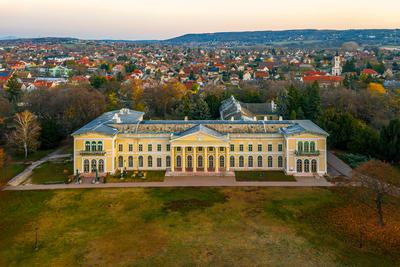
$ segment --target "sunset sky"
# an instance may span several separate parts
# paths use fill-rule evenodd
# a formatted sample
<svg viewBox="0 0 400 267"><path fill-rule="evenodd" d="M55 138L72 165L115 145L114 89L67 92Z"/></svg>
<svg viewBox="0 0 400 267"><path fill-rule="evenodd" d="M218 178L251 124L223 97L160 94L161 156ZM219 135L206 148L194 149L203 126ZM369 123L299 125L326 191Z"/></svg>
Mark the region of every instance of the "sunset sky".
<svg viewBox="0 0 400 267"><path fill-rule="evenodd" d="M36 37L53 36L65 36L92 39L164 39L188 33L231 31L275 30L312 28L323 29L378 28L400 28L400 0L381 0L373 3L363 0L338 0L334 1L314 0L209 0L149 0L145 1L129 0L11 0L0 0L0 36Z"/></svg>

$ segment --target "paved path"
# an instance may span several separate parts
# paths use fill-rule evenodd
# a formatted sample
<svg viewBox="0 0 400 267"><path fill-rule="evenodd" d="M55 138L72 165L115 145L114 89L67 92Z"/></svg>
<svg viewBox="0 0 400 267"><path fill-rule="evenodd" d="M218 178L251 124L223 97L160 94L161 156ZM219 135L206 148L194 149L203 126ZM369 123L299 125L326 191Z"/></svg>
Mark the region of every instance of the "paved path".
<svg viewBox="0 0 400 267"><path fill-rule="evenodd" d="M31 174L33 170L42 164L50 160L54 159L70 157L72 155L70 154L59 154L60 150L56 150L45 157L39 160L34 162L22 172L13 178L8 182L8 185L15 186L17 186L24 182Z"/></svg>
<svg viewBox="0 0 400 267"><path fill-rule="evenodd" d="M351 178L351 176L352 168L332 153L333 152L328 151L327 154L328 169L329 173L335 176L339 175L343 175L349 178Z"/></svg>
<svg viewBox="0 0 400 267"><path fill-rule="evenodd" d="M68 184L46 185L30 185L6 186L3 190L12 190L16 191L23 190L42 190L65 189L103 188L128 188L133 187L144 188L167 187L327 187L334 186L323 178L318 179L312 178L296 178L298 182L236 182L234 177L166 177L164 182L149 182L127 183L119 183L93 184Z"/></svg>

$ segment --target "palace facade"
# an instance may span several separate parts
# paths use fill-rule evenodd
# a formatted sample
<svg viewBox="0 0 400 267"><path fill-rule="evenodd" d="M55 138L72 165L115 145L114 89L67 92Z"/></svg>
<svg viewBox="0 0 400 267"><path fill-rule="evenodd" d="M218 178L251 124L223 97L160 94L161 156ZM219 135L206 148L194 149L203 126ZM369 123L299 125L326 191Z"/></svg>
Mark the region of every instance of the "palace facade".
<svg viewBox="0 0 400 267"><path fill-rule="evenodd" d="M168 175L232 175L234 171L281 170L290 175L311 176L321 176L327 173L326 140L328 134L314 123L308 120L253 120L207 120L203 121L191 120L143 120L144 113L127 109L123 109L115 111L107 112L73 133L74 141L74 169L82 174L93 175L96 171L102 175L109 173L114 173L118 170L166 170Z"/></svg>

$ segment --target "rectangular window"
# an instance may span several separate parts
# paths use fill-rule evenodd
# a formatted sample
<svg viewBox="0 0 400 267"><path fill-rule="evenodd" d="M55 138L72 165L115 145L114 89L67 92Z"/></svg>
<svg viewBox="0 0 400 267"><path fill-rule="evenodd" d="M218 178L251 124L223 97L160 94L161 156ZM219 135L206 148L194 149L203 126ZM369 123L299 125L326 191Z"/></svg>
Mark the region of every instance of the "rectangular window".
<svg viewBox="0 0 400 267"><path fill-rule="evenodd" d="M132 152L133 150L133 144L129 144L129 152Z"/></svg>
<svg viewBox="0 0 400 267"><path fill-rule="evenodd" d="M170 144L167 144L166 147L166 151L168 151L168 153L171 149L171 148Z"/></svg>
<svg viewBox="0 0 400 267"><path fill-rule="evenodd" d="M162 159L161 158L157 158L157 167L162 167Z"/></svg>
<svg viewBox="0 0 400 267"><path fill-rule="evenodd" d="M254 145L250 144L248 146L248 151L251 152L253 151L253 146Z"/></svg>
<svg viewBox="0 0 400 267"><path fill-rule="evenodd" d="M278 151L281 152L283 151L283 144L278 144Z"/></svg>
<svg viewBox="0 0 400 267"><path fill-rule="evenodd" d="M193 151L192 150L192 147L188 147L187 150L189 152Z"/></svg>
<svg viewBox="0 0 400 267"><path fill-rule="evenodd" d="M141 144L139 144L138 151L141 152L143 151L143 145Z"/></svg>
<svg viewBox="0 0 400 267"><path fill-rule="evenodd" d="M148 144L148 152L152 152L152 144Z"/></svg>
<svg viewBox="0 0 400 267"><path fill-rule="evenodd" d="M198 151L201 152L203 151L203 147L198 147Z"/></svg>
<svg viewBox="0 0 400 267"><path fill-rule="evenodd" d="M224 147L220 147L219 149L222 153L224 151Z"/></svg>
<svg viewBox="0 0 400 267"><path fill-rule="evenodd" d="M214 151L214 148L212 147L208 147L208 151L210 151L210 152Z"/></svg>
<svg viewBox="0 0 400 267"><path fill-rule="evenodd" d="M262 144L258 144L258 152L262 152Z"/></svg>
<svg viewBox="0 0 400 267"><path fill-rule="evenodd" d="M181 147L177 147L176 149L178 153L179 152L181 151Z"/></svg>
<svg viewBox="0 0 400 267"><path fill-rule="evenodd" d="M122 152L123 150L123 144L119 144L118 148L119 152Z"/></svg>
<svg viewBox="0 0 400 267"><path fill-rule="evenodd" d="M161 152L162 148L161 144L157 144L157 151L160 152Z"/></svg>
<svg viewBox="0 0 400 267"><path fill-rule="evenodd" d="M232 143L230 146L230 151L234 152L235 151L235 147Z"/></svg>
<svg viewBox="0 0 400 267"><path fill-rule="evenodd" d="M245 145L241 144L239 146L239 151L242 152L244 151L244 146Z"/></svg>
<svg viewBox="0 0 400 267"><path fill-rule="evenodd" d="M272 144L268 144L268 152L272 152Z"/></svg>

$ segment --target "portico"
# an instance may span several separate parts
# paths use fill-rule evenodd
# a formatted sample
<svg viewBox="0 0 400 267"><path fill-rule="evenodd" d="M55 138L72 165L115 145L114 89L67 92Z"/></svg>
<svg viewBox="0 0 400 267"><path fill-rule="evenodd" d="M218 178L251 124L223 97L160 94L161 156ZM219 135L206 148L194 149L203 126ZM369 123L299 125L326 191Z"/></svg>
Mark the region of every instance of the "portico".
<svg viewBox="0 0 400 267"><path fill-rule="evenodd" d="M201 125L197 125L185 131L171 137L171 156L172 160L171 165L171 173L206 173L215 174L228 172L230 171L229 160L229 135L223 135L207 127Z"/></svg>

